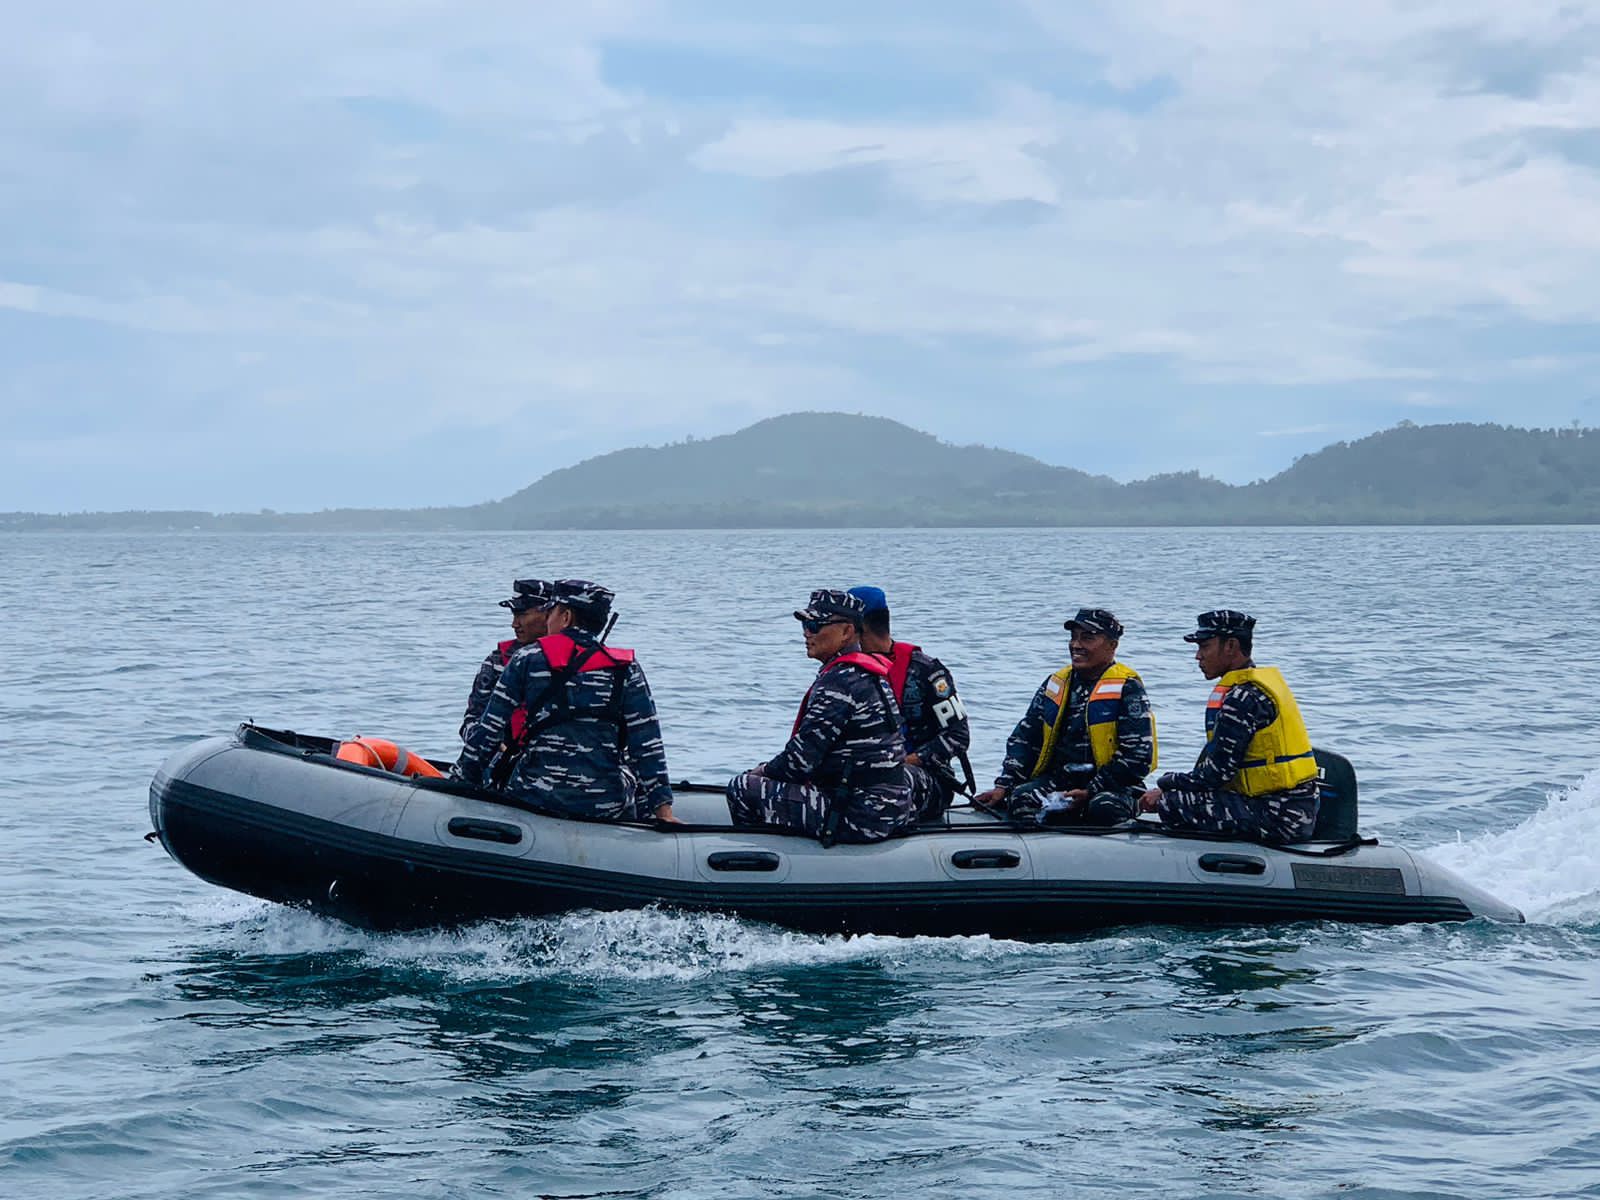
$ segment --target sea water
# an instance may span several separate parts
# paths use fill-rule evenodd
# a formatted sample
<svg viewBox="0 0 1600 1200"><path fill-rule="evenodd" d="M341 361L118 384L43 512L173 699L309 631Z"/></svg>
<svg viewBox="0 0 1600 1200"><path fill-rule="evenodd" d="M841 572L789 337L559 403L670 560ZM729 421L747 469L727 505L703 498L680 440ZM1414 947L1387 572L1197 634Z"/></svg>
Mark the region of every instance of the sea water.
<svg viewBox="0 0 1600 1200"><path fill-rule="evenodd" d="M388 536L10 535L0 539L0 680L4 853L0 882L0 1195L37 1198L297 1196L1103 1196L1600 1197L1600 636L1600 529L1263 530L727 532ZM1066 650L1061 621L1082 604L1110 606L1128 627L1121 656L1144 674L1158 714L1163 764L1184 764L1200 747L1205 684L1180 638L1201 609L1242 606L1259 616L1257 659L1284 667L1318 743L1346 753L1360 772L1364 830L1429 855L1527 912L1527 926L1128 928L1041 945L986 938L814 937L717 916L648 911L481 924L447 931L378 936L206 886L145 841L149 776L172 748L245 720L336 736L373 732L448 757L476 665L508 628L498 600L520 575L592 577L618 592L616 643L636 647L656 693L674 779L719 780L777 750L810 672L791 613L813 587L876 583L889 592L898 631L950 665L972 718L978 776L991 779L1009 729Z"/></svg>

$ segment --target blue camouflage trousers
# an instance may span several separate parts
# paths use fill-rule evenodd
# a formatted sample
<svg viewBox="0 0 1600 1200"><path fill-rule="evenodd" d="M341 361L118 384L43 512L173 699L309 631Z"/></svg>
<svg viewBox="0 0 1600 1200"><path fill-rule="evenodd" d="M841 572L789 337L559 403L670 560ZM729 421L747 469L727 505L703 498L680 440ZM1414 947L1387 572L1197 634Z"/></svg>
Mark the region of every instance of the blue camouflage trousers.
<svg viewBox="0 0 1600 1200"><path fill-rule="evenodd" d="M904 768L914 807L920 820L938 820L949 806L954 790L947 780L939 773L919 765L907 764Z"/></svg>
<svg viewBox="0 0 1600 1200"><path fill-rule="evenodd" d="M1101 791L1081 800L1067 802L1059 792L1053 792L1043 779L1033 779L1018 785L1009 792L1004 801L1007 813L1015 820L1031 820L1050 825L1079 824L1093 826L1113 826L1132 820L1136 813L1138 791Z"/></svg>
<svg viewBox="0 0 1600 1200"><path fill-rule="evenodd" d="M1230 835L1266 843L1283 844L1304 841L1310 837L1316 824L1318 803L1315 782L1282 792L1253 797L1230 791L1162 790L1157 809L1163 824L1173 828Z"/></svg>
<svg viewBox="0 0 1600 1200"><path fill-rule="evenodd" d="M821 839L833 816L831 840L840 843L863 843L883 840L915 826L916 814L905 788L865 789L835 797L813 784L772 780L754 771L735 776L728 784L726 796L733 826L745 828L771 827L796 830Z"/></svg>

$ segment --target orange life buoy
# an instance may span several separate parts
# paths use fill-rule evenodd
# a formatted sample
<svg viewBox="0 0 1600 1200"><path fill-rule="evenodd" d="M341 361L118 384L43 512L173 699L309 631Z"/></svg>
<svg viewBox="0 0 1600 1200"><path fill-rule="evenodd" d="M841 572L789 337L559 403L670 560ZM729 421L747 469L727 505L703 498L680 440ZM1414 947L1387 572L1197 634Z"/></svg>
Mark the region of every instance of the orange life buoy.
<svg viewBox="0 0 1600 1200"><path fill-rule="evenodd" d="M421 756L411 753L389 740L372 737L358 737L340 744L335 756L340 760L367 767L373 767L405 776L442 777L443 773Z"/></svg>

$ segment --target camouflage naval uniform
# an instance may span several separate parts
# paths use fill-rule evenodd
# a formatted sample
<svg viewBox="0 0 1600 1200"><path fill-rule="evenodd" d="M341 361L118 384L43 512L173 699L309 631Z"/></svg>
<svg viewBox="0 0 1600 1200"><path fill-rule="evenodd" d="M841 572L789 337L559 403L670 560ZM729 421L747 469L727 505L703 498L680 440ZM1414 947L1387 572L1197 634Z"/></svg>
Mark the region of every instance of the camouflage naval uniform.
<svg viewBox="0 0 1600 1200"><path fill-rule="evenodd" d="M1318 802L1316 780L1309 780L1285 791L1250 797L1226 787L1240 771L1252 738L1277 719L1277 706L1267 692L1251 683L1238 683L1227 690L1217 711L1211 737L1190 772L1164 774L1157 782L1161 792L1157 810L1164 824L1179 828L1238 836L1269 843L1289 843L1309 839L1315 826Z"/></svg>
<svg viewBox="0 0 1600 1200"><path fill-rule="evenodd" d="M916 812L907 782L901 714L888 679L875 671L888 669L882 656L869 656L873 668L844 660L861 653L854 637L822 666L805 696L790 739L783 751L763 766L733 778L726 787L730 816L735 827L777 827L808 833L829 846L835 842L876 842L915 826ZM794 611L810 637L826 626L851 625L858 639L866 609L862 598L848 592L824 589L812 592L806 609Z"/></svg>
<svg viewBox="0 0 1600 1200"><path fill-rule="evenodd" d="M916 814L907 781L899 712L887 680L852 665L825 665L808 693L799 724L782 752L759 769L736 776L728 785L729 810L734 826L775 826L798 830L830 842L861 843L885 839L915 826Z"/></svg>
<svg viewBox="0 0 1600 1200"><path fill-rule="evenodd" d="M1136 802L1155 757L1154 728L1146 691L1138 677L1123 680L1114 755L1105 766L1095 767L1086 718L1088 697L1100 679L1090 679L1075 671L1070 679L1065 700L1067 716L1044 771L1034 781L1029 778L1045 740L1049 680L1043 682L1007 742L1006 756L994 786L1006 788L1008 809L1016 817L1037 817L1047 794L1084 788L1090 795L1081 815L1097 824L1112 824L1133 818Z"/></svg>
<svg viewBox="0 0 1600 1200"><path fill-rule="evenodd" d="M907 778L918 813L923 818L937 817L947 808L956 791L955 762L963 760L970 743L970 724L949 670L937 659L914 647L905 684L901 706L904 723L906 750L919 756L920 765L906 765Z"/></svg>
<svg viewBox="0 0 1600 1200"><path fill-rule="evenodd" d="M947 809L959 786L953 767L959 761L969 788L973 778L965 755L970 743L970 724L951 674L944 664L913 644L892 639L888 599L882 588L870 585L852 587L847 593L863 603L863 623L879 637L888 639L890 665L905 664L905 675L897 698L902 714L906 754L918 756L918 765L906 764L906 776L920 820L936 819Z"/></svg>
<svg viewBox="0 0 1600 1200"><path fill-rule="evenodd" d="M458 736L464 743L472 727L483 714L502 671L520 645L513 639L496 646L482 662L474 679ZM547 607L553 593L553 585L548 581L536 579L517 579L513 583L514 597L499 602L500 606L520 612L528 608Z"/></svg>
<svg viewBox="0 0 1600 1200"><path fill-rule="evenodd" d="M458 736L464 742L473 726L483 714L508 659L499 645L483 660L474 679ZM513 654L521 646L515 646L511 649Z"/></svg>
<svg viewBox="0 0 1600 1200"><path fill-rule="evenodd" d="M655 706L643 671L635 661L623 667L572 673L566 686L567 703L579 714L576 719L534 733L506 783L505 792L548 812L609 820L648 819L672 798ZM501 673L482 717L470 731L452 775L481 786L486 770L506 736L512 711L548 693L554 674L543 649L536 642L517 651ZM564 633L576 644L579 655L600 645L596 636L573 627ZM541 711L529 714L533 725L547 709L541 704Z"/></svg>

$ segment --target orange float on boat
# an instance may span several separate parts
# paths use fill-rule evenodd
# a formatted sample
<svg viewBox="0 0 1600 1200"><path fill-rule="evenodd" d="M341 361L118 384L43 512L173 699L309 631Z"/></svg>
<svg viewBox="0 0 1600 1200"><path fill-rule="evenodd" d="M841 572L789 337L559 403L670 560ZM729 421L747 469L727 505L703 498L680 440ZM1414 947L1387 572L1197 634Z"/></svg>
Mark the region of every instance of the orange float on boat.
<svg viewBox="0 0 1600 1200"><path fill-rule="evenodd" d="M336 754L337 759L362 766L372 767L406 776L414 776L440 778L444 774L421 756L410 752L386 739L371 737L358 737L341 743Z"/></svg>

